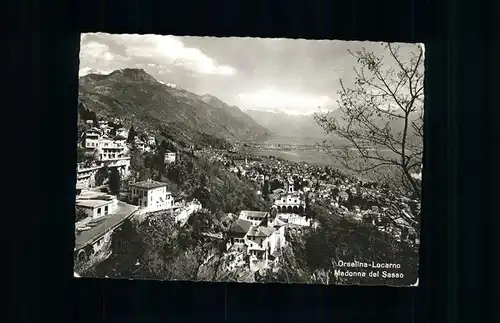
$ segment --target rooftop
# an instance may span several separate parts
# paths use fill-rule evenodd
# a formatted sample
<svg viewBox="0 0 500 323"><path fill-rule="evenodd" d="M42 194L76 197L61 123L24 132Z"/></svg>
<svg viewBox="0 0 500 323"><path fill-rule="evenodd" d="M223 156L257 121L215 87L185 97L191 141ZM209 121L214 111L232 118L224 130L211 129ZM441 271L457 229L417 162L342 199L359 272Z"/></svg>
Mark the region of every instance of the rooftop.
<svg viewBox="0 0 500 323"><path fill-rule="evenodd" d="M237 233L247 233L252 225L253 224L249 221L241 219L238 219L231 227L229 230L230 232Z"/></svg>
<svg viewBox="0 0 500 323"><path fill-rule="evenodd" d="M273 194L285 194L286 192L284 189L280 188L276 189L273 191Z"/></svg>
<svg viewBox="0 0 500 323"><path fill-rule="evenodd" d="M160 182L151 180L145 180L147 181L138 182L130 184L128 186L135 187L146 189L152 189L156 188L165 187L168 185L165 183Z"/></svg>
<svg viewBox="0 0 500 323"><path fill-rule="evenodd" d="M240 216L250 217L257 218L264 218L269 214L268 212L258 211L241 211L240 214Z"/></svg>
<svg viewBox="0 0 500 323"><path fill-rule="evenodd" d="M97 240L105 234L108 230L112 230L127 218L133 214L133 213L138 207L119 202L117 209L115 213L107 215L95 220L96 225L89 230L80 232L76 234L75 241L75 249L77 250L82 248L86 246L87 244L92 243Z"/></svg>
<svg viewBox="0 0 500 323"><path fill-rule="evenodd" d="M271 233L275 231L274 228L270 227L258 227L252 226L254 227L251 227L247 234L247 235L251 236L260 237L266 237L270 235Z"/></svg>
<svg viewBox="0 0 500 323"><path fill-rule="evenodd" d="M106 205L110 204L113 202L110 200L85 200L77 199L76 201L76 205L77 207L92 208L97 208Z"/></svg>
<svg viewBox="0 0 500 323"><path fill-rule="evenodd" d="M115 196L102 192L98 191L88 190L83 190L80 195L78 199L81 200L90 200L94 199L95 200L108 200L116 198Z"/></svg>

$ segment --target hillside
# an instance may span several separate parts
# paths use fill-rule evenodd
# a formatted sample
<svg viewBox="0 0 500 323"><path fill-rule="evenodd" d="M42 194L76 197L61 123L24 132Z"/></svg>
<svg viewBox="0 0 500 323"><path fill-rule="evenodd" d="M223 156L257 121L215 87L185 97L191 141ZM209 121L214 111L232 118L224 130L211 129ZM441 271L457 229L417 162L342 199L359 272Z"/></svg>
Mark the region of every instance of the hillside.
<svg viewBox="0 0 500 323"><path fill-rule="evenodd" d="M228 106L217 98L210 96L200 96L182 89L168 86L158 81L142 69L124 69L115 71L107 75L89 74L79 78L79 102L87 109L96 113L97 117L119 117L125 126L134 125L137 129L161 130L185 142L189 142L206 135L210 137L218 137L230 141L265 140L271 136L271 132L256 122L250 117L237 108Z"/></svg>

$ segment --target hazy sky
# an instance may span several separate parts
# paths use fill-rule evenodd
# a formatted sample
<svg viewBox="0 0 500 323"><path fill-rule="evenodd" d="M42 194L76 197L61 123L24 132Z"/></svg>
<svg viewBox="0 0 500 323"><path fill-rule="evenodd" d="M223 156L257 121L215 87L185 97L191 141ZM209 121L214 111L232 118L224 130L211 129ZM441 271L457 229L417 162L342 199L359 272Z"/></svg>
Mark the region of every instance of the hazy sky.
<svg viewBox="0 0 500 323"><path fill-rule="evenodd" d="M352 69L357 61L348 54L347 50L357 50L363 47L383 54L383 47L378 43L343 41L325 41L286 39L187 37L152 35L126 35L94 33L82 35L80 57L80 75L85 74L92 70L106 73L121 68L141 68L160 81L172 84L198 94L208 93L218 97L229 104L245 109L278 110L290 113L309 113L317 111L318 106L327 108L335 105L340 77L348 83L352 78Z"/></svg>

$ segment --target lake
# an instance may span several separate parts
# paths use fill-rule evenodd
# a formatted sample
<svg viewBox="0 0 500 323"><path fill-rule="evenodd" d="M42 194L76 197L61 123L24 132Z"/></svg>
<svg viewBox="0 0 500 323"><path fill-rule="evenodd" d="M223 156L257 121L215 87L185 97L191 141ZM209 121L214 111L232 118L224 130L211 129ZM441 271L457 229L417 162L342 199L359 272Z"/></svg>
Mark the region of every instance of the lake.
<svg viewBox="0 0 500 323"><path fill-rule="evenodd" d="M272 156L282 158L286 160L298 162L304 162L312 164L321 165L328 165L333 166L339 163L334 161L331 157L324 152L319 150L287 150L265 149L261 149L253 151L254 154L260 156Z"/></svg>
<svg viewBox="0 0 500 323"><path fill-rule="evenodd" d="M256 149L252 150L252 154L259 156L272 156L281 158L289 161L298 162L305 162L311 164L322 166L329 166L333 168L337 169L347 174L358 176L360 175L348 170L339 162L330 157L327 153L318 148L316 149L312 147L309 149L294 150L293 148L289 150L267 149ZM388 155L393 155L395 154L385 150L381 150ZM370 180L370 178L363 176L364 180Z"/></svg>

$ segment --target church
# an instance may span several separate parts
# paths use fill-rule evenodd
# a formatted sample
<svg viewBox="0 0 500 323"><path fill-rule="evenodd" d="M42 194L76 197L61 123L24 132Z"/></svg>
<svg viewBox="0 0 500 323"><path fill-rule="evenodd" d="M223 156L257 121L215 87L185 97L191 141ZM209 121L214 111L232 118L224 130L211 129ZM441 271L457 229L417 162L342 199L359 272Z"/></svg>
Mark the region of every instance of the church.
<svg viewBox="0 0 500 323"><path fill-rule="evenodd" d="M289 178L285 184L284 189L278 189L274 190L272 194L269 195L270 199L277 208L279 213L289 213L302 214L305 210L305 197L303 191L295 191L293 179Z"/></svg>

